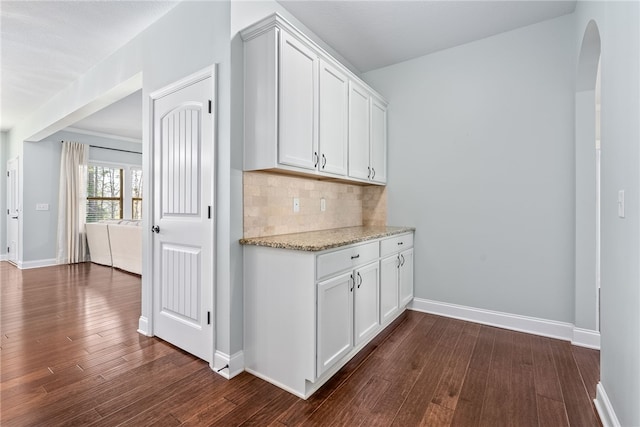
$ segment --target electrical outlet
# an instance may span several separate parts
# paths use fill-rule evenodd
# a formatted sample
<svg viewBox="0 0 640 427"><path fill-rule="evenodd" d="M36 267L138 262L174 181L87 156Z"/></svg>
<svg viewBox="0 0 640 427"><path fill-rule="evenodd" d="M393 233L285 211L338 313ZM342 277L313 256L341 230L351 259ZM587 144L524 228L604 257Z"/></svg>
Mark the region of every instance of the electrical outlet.
<svg viewBox="0 0 640 427"><path fill-rule="evenodd" d="M299 198L293 198L293 211L294 213L298 213L300 210L300 203Z"/></svg>
<svg viewBox="0 0 640 427"><path fill-rule="evenodd" d="M321 212L322 212L326 211L326 200L325 198L321 198L320 201L320 208Z"/></svg>

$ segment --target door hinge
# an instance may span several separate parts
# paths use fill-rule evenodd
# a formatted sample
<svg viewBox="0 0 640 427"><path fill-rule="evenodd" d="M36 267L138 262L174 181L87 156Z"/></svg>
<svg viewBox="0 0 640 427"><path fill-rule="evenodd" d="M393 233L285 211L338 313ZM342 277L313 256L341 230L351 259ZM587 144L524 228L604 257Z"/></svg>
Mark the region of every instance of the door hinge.
<svg viewBox="0 0 640 427"><path fill-rule="evenodd" d="M212 111L212 100L209 100L208 103L208 111L211 115Z"/></svg>
<svg viewBox="0 0 640 427"><path fill-rule="evenodd" d="M209 310L207 313L207 324L210 325L211 323L211 313Z"/></svg>
<svg viewBox="0 0 640 427"><path fill-rule="evenodd" d="M212 207L210 206L208 206L208 219L211 219L212 215Z"/></svg>

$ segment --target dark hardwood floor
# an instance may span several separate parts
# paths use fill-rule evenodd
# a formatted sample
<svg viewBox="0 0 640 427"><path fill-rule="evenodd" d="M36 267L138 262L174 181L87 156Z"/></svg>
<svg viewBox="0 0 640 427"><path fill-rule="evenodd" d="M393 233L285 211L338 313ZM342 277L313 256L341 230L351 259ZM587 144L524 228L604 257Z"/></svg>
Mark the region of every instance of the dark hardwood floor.
<svg viewBox="0 0 640 427"><path fill-rule="evenodd" d="M245 372L229 381L214 373L206 363L158 339L141 336L136 331L140 308L140 277L92 264L61 266L21 271L5 262L0 262L1 310L1 426L117 426L289 425L402 426L600 426L592 403L599 374L599 352L577 347L561 341L410 311L401 317L363 350L306 402Z"/></svg>

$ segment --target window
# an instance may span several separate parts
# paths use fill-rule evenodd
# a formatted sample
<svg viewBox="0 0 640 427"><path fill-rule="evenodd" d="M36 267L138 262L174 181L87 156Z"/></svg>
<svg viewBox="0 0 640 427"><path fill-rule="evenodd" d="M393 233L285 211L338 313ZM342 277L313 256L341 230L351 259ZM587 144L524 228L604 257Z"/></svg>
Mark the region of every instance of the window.
<svg viewBox="0 0 640 427"><path fill-rule="evenodd" d="M131 182L131 215L132 219L142 219L142 191L143 187L142 176L142 170L137 168L130 168Z"/></svg>
<svg viewBox="0 0 640 427"><path fill-rule="evenodd" d="M89 164L88 169L87 202L87 212L86 219L87 223L108 219L142 219L142 192L143 184L142 169L137 166L130 166L114 164Z"/></svg>
<svg viewBox="0 0 640 427"><path fill-rule="evenodd" d="M87 212L86 223L95 222L106 219L123 219L123 169L115 167L111 167L92 165L88 165L88 172L87 201Z"/></svg>

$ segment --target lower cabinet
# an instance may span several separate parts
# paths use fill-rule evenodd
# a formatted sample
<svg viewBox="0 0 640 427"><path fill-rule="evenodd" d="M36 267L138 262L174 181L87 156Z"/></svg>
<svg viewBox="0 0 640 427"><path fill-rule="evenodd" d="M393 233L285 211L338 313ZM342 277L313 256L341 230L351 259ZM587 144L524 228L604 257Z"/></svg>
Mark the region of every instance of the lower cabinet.
<svg viewBox="0 0 640 427"><path fill-rule="evenodd" d="M356 270L353 277L354 283L354 346L357 346L365 342L377 332L379 328L379 283L378 279L379 267L378 259L374 262Z"/></svg>
<svg viewBox="0 0 640 427"><path fill-rule="evenodd" d="M381 241L380 282L380 323L385 326L396 317L399 311L403 310L406 306L413 298L413 234L406 234L401 236Z"/></svg>
<svg viewBox="0 0 640 427"><path fill-rule="evenodd" d="M399 283L399 290L400 306L404 307L414 298L414 279L413 275L414 269L414 255L413 257L414 250L412 248L399 253L400 260L399 269L398 267L399 275L398 281Z"/></svg>
<svg viewBox="0 0 640 427"><path fill-rule="evenodd" d="M353 313L353 273L347 273L337 277L318 283L317 288L317 374L321 375L336 362L349 353L353 347L353 329L352 325Z"/></svg>
<svg viewBox="0 0 640 427"><path fill-rule="evenodd" d="M384 325L390 322L399 310L399 257L397 254L380 260L380 294L381 308L380 313L381 317L380 322Z"/></svg>
<svg viewBox="0 0 640 427"><path fill-rule="evenodd" d="M245 311L244 334L245 370L303 398L307 398L327 380L390 322L400 314L413 295L413 248L397 251L397 245L412 245L412 234L405 234L403 238L381 239L318 253L253 246L244 246L244 307ZM393 248L396 252L390 253L388 248Z"/></svg>

